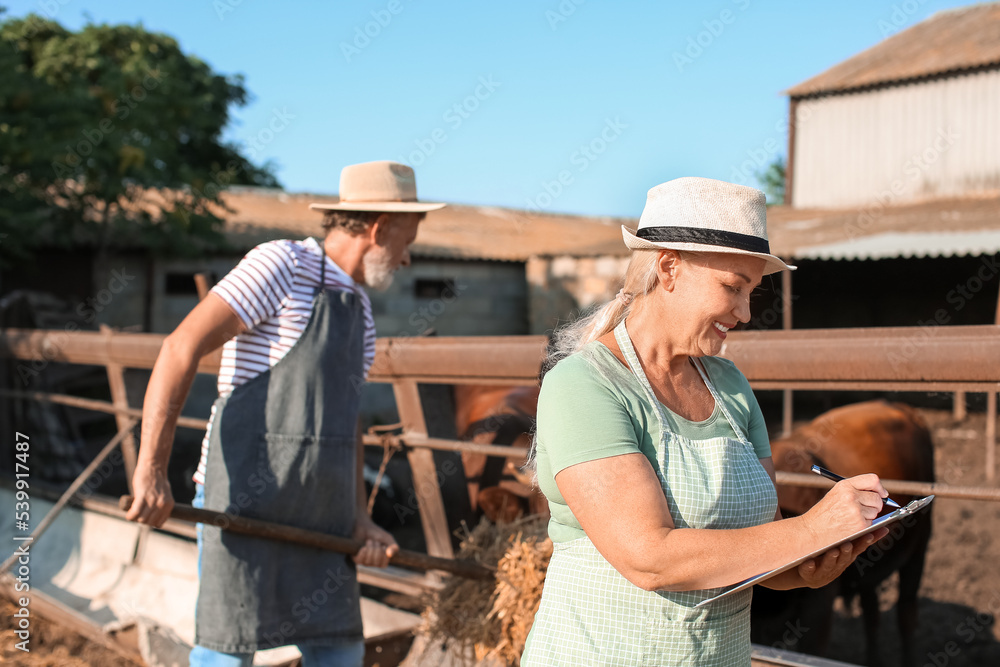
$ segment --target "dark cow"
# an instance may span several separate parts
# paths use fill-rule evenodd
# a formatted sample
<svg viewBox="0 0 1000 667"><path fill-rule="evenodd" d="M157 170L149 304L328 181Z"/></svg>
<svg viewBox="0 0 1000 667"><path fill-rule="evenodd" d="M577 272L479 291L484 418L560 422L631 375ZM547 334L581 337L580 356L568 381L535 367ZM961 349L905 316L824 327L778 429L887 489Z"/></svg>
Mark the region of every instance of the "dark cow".
<svg viewBox="0 0 1000 667"><path fill-rule="evenodd" d="M865 623L868 665L881 665L877 637L879 618L877 587L894 572L899 571L898 623L902 641L902 665L913 664L912 643L917 623L917 599L931 527L930 509L893 525L890 534L871 547L831 585L815 590L772 591L757 586L752 607L752 640L759 643L820 655L826 652L830 636L833 599L840 594L848 605L859 595ZM847 477L872 472L884 479L934 482L933 448L928 427L915 410L903 404L872 401L831 410L786 438L772 443L772 454L776 470L807 473L814 463ZM785 517L803 514L819 500L826 490L778 485L779 504ZM893 493L893 499L904 505L913 498Z"/></svg>
<svg viewBox="0 0 1000 667"><path fill-rule="evenodd" d="M539 392L538 387L524 387L473 385L456 385L454 391L456 430L461 439L483 444L509 445L514 451L509 459L464 452L462 458L472 509L481 511L493 521L510 521L525 513L547 514L547 503L520 470L529 446Z"/></svg>

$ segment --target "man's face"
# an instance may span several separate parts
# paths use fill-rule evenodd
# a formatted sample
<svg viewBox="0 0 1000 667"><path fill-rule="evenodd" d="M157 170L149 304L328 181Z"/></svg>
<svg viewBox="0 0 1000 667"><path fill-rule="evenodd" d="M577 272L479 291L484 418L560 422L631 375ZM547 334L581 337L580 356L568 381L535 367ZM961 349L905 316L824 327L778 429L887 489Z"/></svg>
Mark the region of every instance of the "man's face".
<svg viewBox="0 0 1000 667"><path fill-rule="evenodd" d="M387 289L392 282L394 273L400 266L408 266L410 262L409 247L416 238L418 226L424 217L423 213L394 213L380 225L374 245L370 247L363 257L364 281L367 286L380 291Z"/></svg>

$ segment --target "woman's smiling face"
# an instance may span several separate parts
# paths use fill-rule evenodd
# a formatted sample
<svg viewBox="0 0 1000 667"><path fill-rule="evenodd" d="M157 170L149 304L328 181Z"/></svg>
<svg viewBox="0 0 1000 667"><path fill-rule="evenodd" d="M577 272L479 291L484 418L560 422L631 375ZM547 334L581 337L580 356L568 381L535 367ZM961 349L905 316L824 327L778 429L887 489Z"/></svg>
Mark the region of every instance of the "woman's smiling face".
<svg viewBox="0 0 1000 667"><path fill-rule="evenodd" d="M686 256L676 263L670 284L669 310L683 346L691 356L714 356L720 353L728 331L741 322L748 322L750 318L750 294L761 282L766 263L763 259L747 255L718 253L700 253Z"/></svg>

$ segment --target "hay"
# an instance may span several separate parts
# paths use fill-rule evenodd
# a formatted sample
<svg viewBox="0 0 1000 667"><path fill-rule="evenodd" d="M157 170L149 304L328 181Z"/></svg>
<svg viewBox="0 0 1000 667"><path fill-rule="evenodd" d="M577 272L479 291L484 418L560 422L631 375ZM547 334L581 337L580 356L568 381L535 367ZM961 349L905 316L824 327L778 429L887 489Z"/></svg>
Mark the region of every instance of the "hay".
<svg viewBox="0 0 1000 667"><path fill-rule="evenodd" d="M546 520L536 515L503 524L493 524L484 518L474 530L465 534L460 550L460 557L472 559L497 570L496 581L478 581L455 577L449 579L443 589L425 600L427 607L421 632L431 640L456 647L467 660L478 662L493 661L508 665L517 665L540 602L545 573L552 551L552 543L546 536Z"/></svg>

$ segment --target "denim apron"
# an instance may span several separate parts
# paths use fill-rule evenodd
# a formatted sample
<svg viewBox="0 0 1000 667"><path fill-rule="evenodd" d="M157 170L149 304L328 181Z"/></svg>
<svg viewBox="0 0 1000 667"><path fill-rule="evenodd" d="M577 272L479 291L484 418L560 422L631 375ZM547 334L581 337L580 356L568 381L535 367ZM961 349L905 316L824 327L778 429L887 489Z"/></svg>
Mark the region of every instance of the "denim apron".
<svg viewBox="0 0 1000 667"><path fill-rule="evenodd" d="M566 665L749 666L751 662L750 625L751 590L742 591L695 610L694 605L725 590L721 588L676 592L643 590L625 579L597 550L589 538L583 537L555 545L544 585L541 603L521 663L522 667ZM656 447L656 470L676 528L735 529L771 522L778 506L775 488L752 447L724 404L699 361L694 362L712 397L738 436L694 440L677 435L671 416L658 399L643 372L623 322L615 330L616 341L657 414L660 431Z"/></svg>
<svg viewBox="0 0 1000 667"><path fill-rule="evenodd" d="M355 522L357 467L356 432L360 393L351 380L364 377L363 352L365 325L359 294L325 288L326 255L308 323L297 343L274 366L216 400L216 415L211 429L205 488L205 507L232 515L265 520L349 538ZM202 567L196 616L196 644L222 653L247 653L289 644L333 646L363 640L359 594L354 563L347 555L222 531L217 525L204 525Z"/></svg>

